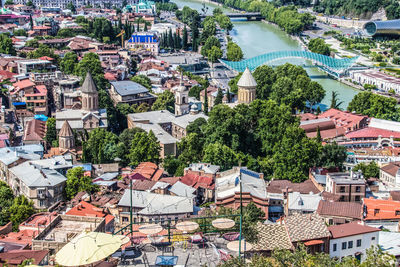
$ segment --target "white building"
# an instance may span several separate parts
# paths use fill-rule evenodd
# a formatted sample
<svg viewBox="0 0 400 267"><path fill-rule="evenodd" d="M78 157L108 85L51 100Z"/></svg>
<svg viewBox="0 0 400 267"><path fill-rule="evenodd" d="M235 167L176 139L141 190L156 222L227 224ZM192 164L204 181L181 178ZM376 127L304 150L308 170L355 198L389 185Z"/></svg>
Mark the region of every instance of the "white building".
<svg viewBox="0 0 400 267"><path fill-rule="evenodd" d="M400 79L375 70L369 70L365 71L355 71L350 73L350 78L351 76L352 80L360 84L361 85L367 84L371 85L375 85L379 90L387 92L392 89L398 94L400 93Z"/></svg>
<svg viewBox="0 0 400 267"><path fill-rule="evenodd" d="M342 259L343 257L350 256L356 257L358 260L363 261L365 258L367 249L371 248L371 246L377 246L379 243L379 230L381 229L364 225L358 222L354 222L345 224L337 225L328 227L332 237L331 236L329 247L329 253L331 258L336 257L334 258Z"/></svg>

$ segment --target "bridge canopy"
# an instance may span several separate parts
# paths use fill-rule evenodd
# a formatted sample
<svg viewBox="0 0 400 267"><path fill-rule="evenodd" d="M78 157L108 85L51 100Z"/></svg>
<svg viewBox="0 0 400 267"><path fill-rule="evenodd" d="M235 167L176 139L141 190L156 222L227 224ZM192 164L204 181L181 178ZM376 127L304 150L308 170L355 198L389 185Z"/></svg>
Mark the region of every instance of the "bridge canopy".
<svg viewBox="0 0 400 267"><path fill-rule="evenodd" d="M300 58L313 61L320 67L326 71L335 75L340 76L344 72L348 70L357 61L358 57L338 59L323 55L307 51L298 51L294 50L292 51L278 51L265 54L261 55L251 58L236 62L232 61L220 60L220 62L229 68L239 72L243 72L247 67L253 71L259 66L267 64L273 61L279 60L287 58Z"/></svg>

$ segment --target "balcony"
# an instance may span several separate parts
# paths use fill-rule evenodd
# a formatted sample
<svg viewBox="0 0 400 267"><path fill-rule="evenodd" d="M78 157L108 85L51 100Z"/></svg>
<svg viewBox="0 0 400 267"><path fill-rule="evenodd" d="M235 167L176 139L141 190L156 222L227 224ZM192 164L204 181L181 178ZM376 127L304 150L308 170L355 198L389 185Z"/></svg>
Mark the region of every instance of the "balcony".
<svg viewBox="0 0 400 267"><path fill-rule="evenodd" d="M45 199L46 197L46 193L42 192L41 193L37 193L37 198L40 199Z"/></svg>

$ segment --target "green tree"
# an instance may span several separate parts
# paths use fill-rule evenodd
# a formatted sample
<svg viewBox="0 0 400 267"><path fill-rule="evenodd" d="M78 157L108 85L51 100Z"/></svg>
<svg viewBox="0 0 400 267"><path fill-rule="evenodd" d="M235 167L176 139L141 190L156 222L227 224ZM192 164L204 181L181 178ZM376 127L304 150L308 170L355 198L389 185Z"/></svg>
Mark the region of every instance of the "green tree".
<svg viewBox="0 0 400 267"><path fill-rule="evenodd" d="M59 57L53 53L55 52L46 45L42 44L39 44L39 47L33 51L28 53L27 57L30 58L39 58L45 56L52 57L50 58L56 59Z"/></svg>
<svg viewBox="0 0 400 267"><path fill-rule="evenodd" d="M221 8L218 7L213 10L213 14L214 16L223 14L223 12Z"/></svg>
<svg viewBox="0 0 400 267"><path fill-rule="evenodd" d="M31 216L35 211L33 204L33 202L28 199L23 195L20 195L13 200L13 204L9 207L8 211L10 215L10 221L12 222L13 230L13 231L17 231L20 223L22 222Z"/></svg>
<svg viewBox="0 0 400 267"><path fill-rule="evenodd" d="M7 224L9 221L9 217L10 215L8 209L12 206L14 198L13 193L11 189L5 182L1 181L0 182L0 204L1 202L0 211L0 226Z"/></svg>
<svg viewBox="0 0 400 267"><path fill-rule="evenodd" d="M97 128L91 131L90 131L88 139L85 143L84 150L85 157L82 159L86 162L90 162L95 164L108 163L113 162L116 155L116 148L118 141L118 137L113 133L101 128Z"/></svg>
<svg viewBox="0 0 400 267"><path fill-rule="evenodd" d="M183 30L182 43L182 47L184 50L188 50L188 35L186 25L185 25Z"/></svg>
<svg viewBox="0 0 400 267"><path fill-rule="evenodd" d="M354 172L361 170L363 174L364 178L379 178L379 173L380 169L379 167L375 161L373 161L368 164L364 163L360 163L356 165L353 169Z"/></svg>
<svg viewBox="0 0 400 267"><path fill-rule="evenodd" d="M190 88L189 92L189 96L191 97L195 97L198 100L200 100L200 92L203 90L202 87L198 86L192 86L194 87Z"/></svg>
<svg viewBox="0 0 400 267"><path fill-rule="evenodd" d="M274 177L277 179L291 180L293 182L301 182L308 179L308 175L309 167L314 165L315 160L318 156L319 146L315 140L307 138L303 129L293 126L286 129L286 131L278 147L276 146L277 150L273 157L274 167Z"/></svg>
<svg viewBox="0 0 400 267"><path fill-rule="evenodd" d="M209 50L211 50L214 46L218 48L220 48L220 43L218 39L214 36L209 36L206 41L204 45L201 49L201 53L204 57L208 57Z"/></svg>
<svg viewBox="0 0 400 267"><path fill-rule="evenodd" d="M48 145L52 146L53 142L56 141L57 141L58 137L56 127L56 119L54 118L48 118L48 120L46 122L46 133L45 138L44 138Z"/></svg>
<svg viewBox="0 0 400 267"><path fill-rule="evenodd" d="M216 24L214 18L210 16L209 16L205 18L203 22L203 31L201 37L202 42L204 42L206 41L208 37L213 36L216 34Z"/></svg>
<svg viewBox="0 0 400 267"><path fill-rule="evenodd" d="M14 5L14 2L11 0L6 0L4 4L5 5Z"/></svg>
<svg viewBox="0 0 400 267"><path fill-rule="evenodd" d="M175 111L175 106L174 108L175 102L175 98L173 93L167 90L165 90L162 94L158 95L157 100L153 103L152 108L152 110L167 110L174 114Z"/></svg>
<svg viewBox="0 0 400 267"><path fill-rule="evenodd" d="M222 104L223 97L223 93L221 89L219 87L217 94L217 95L214 102L214 106L220 104Z"/></svg>
<svg viewBox="0 0 400 267"><path fill-rule="evenodd" d="M71 10L71 12L75 14L76 13L76 9L75 5L71 2L69 2L66 7L67 9Z"/></svg>
<svg viewBox="0 0 400 267"><path fill-rule="evenodd" d="M308 44L308 47L310 51L316 53L328 56L330 55L330 50L329 45L327 45L323 39L319 38L314 38L316 39L311 39Z"/></svg>
<svg viewBox="0 0 400 267"><path fill-rule="evenodd" d="M75 73L75 69L78 63L78 58L75 52L67 52L64 56L60 63L61 70L65 73L67 74L71 74Z"/></svg>
<svg viewBox="0 0 400 267"><path fill-rule="evenodd" d="M345 147L341 146L339 146L335 141L334 143L323 146L322 149L321 153L319 155L319 161L318 166L320 166L328 168L337 167L341 170L343 168L343 164L347 157L347 151Z"/></svg>
<svg viewBox="0 0 400 267"><path fill-rule="evenodd" d="M94 184L93 183L91 177L87 176L84 175L84 169L81 167L74 167L76 168L69 169L67 172L67 179L65 188L67 199L71 199L76 196L76 194L80 192L85 191L90 194L91 194L99 190L98 186Z"/></svg>
<svg viewBox="0 0 400 267"><path fill-rule="evenodd" d="M304 88L301 89L303 90L305 99L309 104L311 108L312 109L314 105L321 102L325 96L325 91L321 85L318 82L312 81L308 83L308 85Z"/></svg>
<svg viewBox="0 0 400 267"><path fill-rule="evenodd" d="M233 24L228 16L227 16L223 14L218 14L220 15L216 15L215 18L221 28L229 32L229 31L233 29Z"/></svg>
<svg viewBox="0 0 400 267"><path fill-rule="evenodd" d="M243 53L240 47L235 43L231 41L229 41L227 47L227 59L230 61L239 61L243 59Z"/></svg>
<svg viewBox="0 0 400 267"><path fill-rule="evenodd" d="M341 110L340 109L340 107L343 103L343 101L339 101L338 94L336 91L332 91L331 96L331 101L330 108L337 109Z"/></svg>
<svg viewBox="0 0 400 267"><path fill-rule="evenodd" d="M366 115L370 117L380 118L381 119L394 120L398 121L399 119L397 104L397 101L393 98L383 96L369 92L360 92L355 96L349 104L347 109L351 112L357 112L355 113Z"/></svg>
<svg viewBox="0 0 400 267"><path fill-rule="evenodd" d="M204 152L203 162L207 162L215 165L219 165L221 169L221 171L227 170L232 168L233 166L238 164L238 162L236 154L232 149L225 145L223 145L217 142L217 143L210 144L205 147Z"/></svg>
<svg viewBox="0 0 400 267"><path fill-rule="evenodd" d="M148 89L151 90L152 86L151 81L147 76L143 75L137 75L139 76L135 76L131 78L131 80L137 83L138 83Z"/></svg>
<svg viewBox="0 0 400 267"><path fill-rule="evenodd" d="M218 59L222 58L223 54L222 50L218 47L217 46L213 46L209 51L208 49L208 54L207 56L209 61L213 63L217 62L218 60Z"/></svg>
<svg viewBox="0 0 400 267"><path fill-rule="evenodd" d="M208 97L208 91L206 87L204 90L204 96L203 111L205 115L208 115L209 108Z"/></svg>
<svg viewBox="0 0 400 267"><path fill-rule="evenodd" d="M131 145L129 156L130 161L130 165L136 166L142 162L152 162L158 164L160 161L160 152L161 148L159 143L157 139L152 131L148 132L150 133L137 132L132 140Z"/></svg>
<svg viewBox="0 0 400 267"><path fill-rule="evenodd" d="M0 53L7 54L15 56L16 55L16 51L13 45L11 38L7 37L9 36L7 35L3 33L4 34L0 34Z"/></svg>
<svg viewBox="0 0 400 267"><path fill-rule="evenodd" d="M15 29L13 32L14 35L17 36L27 36L27 32L23 29Z"/></svg>

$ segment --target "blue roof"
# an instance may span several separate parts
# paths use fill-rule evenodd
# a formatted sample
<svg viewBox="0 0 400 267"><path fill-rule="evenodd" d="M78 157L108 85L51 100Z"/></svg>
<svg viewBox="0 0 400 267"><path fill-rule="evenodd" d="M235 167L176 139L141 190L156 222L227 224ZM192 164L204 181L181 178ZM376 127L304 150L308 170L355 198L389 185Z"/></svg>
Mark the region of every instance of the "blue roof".
<svg viewBox="0 0 400 267"><path fill-rule="evenodd" d="M14 107L15 106L19 106L26 105L26 102L13 102Z"/></svg>
<svg viewBox="0 0 400 267"><path fill-rule="evenodd" d="M48 117L42 114L38 114L40 115L34 115L34 119L42 121L47 121L48 119Z"/></svg>
<svg viewBox="0 0 400 267"><path fill-rule="evenodd" d="M131 38L127 41L130 43L157 43L158 41L157 37L153 34L132 34Z"/></svg>
<svg viewBox="0 0 400 267"><path fill-rule="evenodd" d="M92 164L88 163L86 164L74 165L74 167L81 167L85 170L83 171L92 171Z"/></svg>

